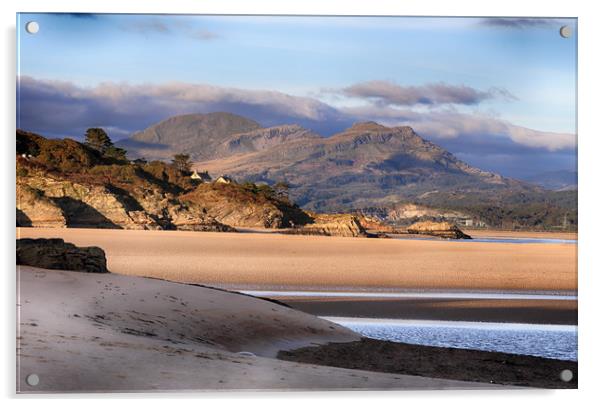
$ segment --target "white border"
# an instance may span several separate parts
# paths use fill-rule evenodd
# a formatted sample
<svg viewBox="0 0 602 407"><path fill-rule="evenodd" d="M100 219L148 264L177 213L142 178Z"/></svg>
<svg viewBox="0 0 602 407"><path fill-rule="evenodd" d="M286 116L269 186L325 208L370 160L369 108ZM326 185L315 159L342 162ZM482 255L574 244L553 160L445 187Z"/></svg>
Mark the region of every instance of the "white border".
<svg viewBox="0 0 602 407"><path fill-rule="evenodd" d="M14 358L15 299L14 284L14 178L15 74L15 15L16 11L113 12L147 13L280 14L393 15L486 16L546 16L579 18L579 215L580 221L579 245L580 349L580 391L430 392L402 392L256 393L200 394L201 400L191 400L195 403L229 402L257 405L304 405L318 402L331 403L336 400L353 405L365 405L377 397L376 403L414 402L423 405L494 405L506 406L511 403L530 401L550 405L574 405L588 401L600 393L599 374L600 348L599 307L602 267L600 259L600 189L602 133L600 126L602 108L599 103L601 66L599 48L602 37L600 15L595 8L596 2L578 0L530 2L523 0L486 1L466 0L441 1L425 0L386 1L316 0L281 1L259 0L204 1L200 0L90 0L86 1L66 0L45 1L41 0L4 1L0 3L3 39L2 68L3 95L0 112L4 126L2 182L3 199L2 258L5 262L2 297L4 332L0 337L3 345L2 394L15 403L14 389L15 377ZM190 401L191 395L162 394L150 396L118 395L68 396L65 401L55 396L43 401L44 405L87 404L99 405L119 400L145 397L144 404L161 405L169 398L176 398L178 403ZM40 403L39 397L19 397L27 403Z"/></svg>

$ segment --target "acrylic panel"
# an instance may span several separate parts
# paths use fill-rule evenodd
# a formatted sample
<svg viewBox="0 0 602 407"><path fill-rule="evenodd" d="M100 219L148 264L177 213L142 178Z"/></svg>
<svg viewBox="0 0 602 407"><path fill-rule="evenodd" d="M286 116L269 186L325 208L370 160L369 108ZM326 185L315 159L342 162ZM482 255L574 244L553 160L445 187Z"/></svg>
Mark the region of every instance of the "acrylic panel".
<svg viewBox="0 0 602 407"><path fill-rule="evenodd" d="M573 18L519 18L170 15L20 13L17 17L16 242L17 274L17 391L23 393L269 390L577 388L577 139L576 106L577 20Z"/></svg>

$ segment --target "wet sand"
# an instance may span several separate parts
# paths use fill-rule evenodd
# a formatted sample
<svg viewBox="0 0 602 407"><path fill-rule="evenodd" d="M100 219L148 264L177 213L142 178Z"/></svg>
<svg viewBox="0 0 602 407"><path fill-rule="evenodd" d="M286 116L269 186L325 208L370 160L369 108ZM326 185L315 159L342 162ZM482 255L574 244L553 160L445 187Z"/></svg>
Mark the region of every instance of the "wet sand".
<svg viewBox="0 0 602 407"><path fill-rule="evenodd" d="M410 299L392 300L370 299L301 299L277 298L281 301L296 309L319 316L351 317L400 319L503 322L545 324L577 325L577 301L541 300L472 300Z"/></svg>
<svg viewBox="0 0 602 407"><path fill-rule="evenodd" d="M406 344L364 338L360 341L345 343L335 343L319 346L279 352L278 357L285 360L329 366L380 372L415 375L442 378L453 378L478 382L522 386L530 386L542 388L578 388L578 366L577 362L541 358L532 356L516 355L501 353ZM574 375L570 382L561 381L560 372L566 369L571 370Z"/></svg>
<svg viewBox="0 0 602 407"><path fill-rule="evenodd" d="M540 244L518 245L498 243L475 243L465 244L443 241L410 241L391 239L374 239L247 233L226 233L165 231L17 228L18 237L59 237L81 246L100 246L107 254L109 270L119 274L157 277L169 280L235 287L268 286L284 289L312 286L328 290L342 287L403 289L506 290L577 291L577 249L575 244Z"/></svg>

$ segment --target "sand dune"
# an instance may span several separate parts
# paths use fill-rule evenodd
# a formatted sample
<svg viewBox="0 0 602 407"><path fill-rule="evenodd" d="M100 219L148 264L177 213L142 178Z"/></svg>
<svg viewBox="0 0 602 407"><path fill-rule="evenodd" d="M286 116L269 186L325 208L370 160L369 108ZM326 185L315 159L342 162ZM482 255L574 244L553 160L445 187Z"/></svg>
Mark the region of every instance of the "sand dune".
<svg viewBox="0 0 602 407"><path fill-rule="evenodd" d="M138 277L38 269L18 266L19 300L18 372L17 387L18 392L68 392L233 389L404 388L420 389L489 387L482 384L362 371L294 363L269 358L279 350L332 342L358 341L356 334L333 323L261 299L207 288ZM39 375L40 381L36 387L26 385L25 378L32 373ZM252 352L258 356L238 355L240 351Z"/></svg>
<svg viewBox="0 0 602 407"><path fill-rule="evenodd" d="M334 287L445 289L534 290L577 290L577 249L575 244L536 244L520 245L491 243L374 239L246 233L228 233L165 231L18 228L17 232L19 237L61 237L78 245L97 245L106 251L109 269L114 273L156 277L165 279L214 285L250 287L248 286L300 286L327 289Z"/></svg>

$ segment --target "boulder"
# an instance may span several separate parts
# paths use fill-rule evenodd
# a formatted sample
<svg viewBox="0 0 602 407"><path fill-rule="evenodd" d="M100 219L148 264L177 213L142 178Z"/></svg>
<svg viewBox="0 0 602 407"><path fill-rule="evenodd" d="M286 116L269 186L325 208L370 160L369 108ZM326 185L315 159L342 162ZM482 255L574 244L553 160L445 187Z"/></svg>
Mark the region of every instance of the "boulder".
<svg viewBox="0 0 602 407"><path fill-rule="evenodd" d="M16 244L16 260L18 264L50 269L70 270L75 271L95 273L106 273L108 272L105 254L103 250L97 247L78 247L59 238L45 239L17 239Z"/></svg>
<svg viewBox="0 0 602 407"><path fill-rule="evenodd" d="M456 225L449 222L440 222L424 221L422 222L418 222L413 224L407 228L407 232L411 234L417 234L428 235L450 239L471 239L471 237L460 230Z"/></svg>

